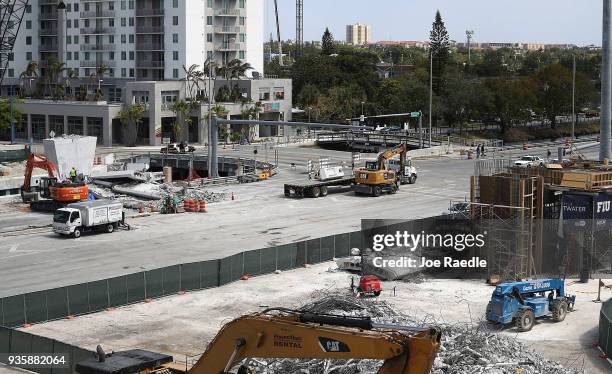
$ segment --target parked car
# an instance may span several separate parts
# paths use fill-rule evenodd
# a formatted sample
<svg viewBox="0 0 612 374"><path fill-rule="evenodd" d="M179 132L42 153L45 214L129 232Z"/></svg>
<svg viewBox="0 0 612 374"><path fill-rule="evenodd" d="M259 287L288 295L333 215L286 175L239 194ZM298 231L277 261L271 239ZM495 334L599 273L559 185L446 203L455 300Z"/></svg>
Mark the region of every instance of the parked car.
<svg viewBox="0 0 612 374"><path fill-rule="evenodd" d="M514 162L514 166L519 167L527 167L525 168L544 166L545 162L544 159L538 156L522 156L520 159Z"/></svg>

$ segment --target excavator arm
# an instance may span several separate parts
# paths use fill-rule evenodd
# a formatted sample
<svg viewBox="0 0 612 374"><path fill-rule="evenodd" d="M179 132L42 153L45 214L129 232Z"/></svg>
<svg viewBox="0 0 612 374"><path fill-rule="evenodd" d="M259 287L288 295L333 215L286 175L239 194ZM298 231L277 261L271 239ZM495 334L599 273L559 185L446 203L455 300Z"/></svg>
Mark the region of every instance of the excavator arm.
<svg viewBox="0 0 612 374"><path fill-rule="evenodd" d="M47 171L48 175L53 178L57 178L57 170L54 164L46 158L42 156L38 156L31 153L28 157L24 174L24 178L23 191L29 191L31 184L32 173L34 168L39 168Z"/></svg>
<svg viewBox="0 0 612 374"><path fill-rule="evenodd" d="M294 313L276 315L265 313L244 316L226 324L210 344L205 352L194 366L189 370L187 374L220 374L225 373L245 359L250 358L336 359L340 360L359 359L372 359L385 361L377 373L381 374L428 374L433 363L440 341L440 331L436 328L421 329L409 333L397 325L398 329L392 328L376 329L369 318L355 318L294 312Z"/></svg>
<svg viewBox="0 0 612 374"><path fill-rule="evenodd" d="M381 153L378 157L378 164L379 170L384 170L386 169L385 165L385 161L390 159L399 154L400 156L400 166L402 171L405 166L406 155L407 149L405 144L401 144L401 145L395 148L386 151Z"/></svg>
<svg viewBox="0 0 612 374"><path fill-rule="evenodd" d="M429 374L440 344L441 334L437 327L427 328L376 324L368 317L351 317L310 313L278 308L255 314L243 316L226 324L208 346L205 352L191 369L187 370L185 366L172 360L172 356L136 349L107 355L99 345L96 355L77 364L76 371L81 374L151 374L155 373L212 374L233 374L242 361L249 358L272 359L284 358L295 359L332 359L336 360L367 359L384 361L377 374ZM248 368L238 367L238 373L248 372Z"/></svg>

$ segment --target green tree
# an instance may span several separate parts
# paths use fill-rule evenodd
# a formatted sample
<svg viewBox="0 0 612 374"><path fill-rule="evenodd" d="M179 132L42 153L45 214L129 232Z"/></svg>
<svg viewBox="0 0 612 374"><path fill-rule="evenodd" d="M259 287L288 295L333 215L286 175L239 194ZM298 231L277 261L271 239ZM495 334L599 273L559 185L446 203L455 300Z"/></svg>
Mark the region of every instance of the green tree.
<svg viewBox="0 0 612 374"><path fill-rule="evenodd" d="M535 95L535 89L532 82L526 79L519 79L511 80L499 78L493 78L486 81L486 86L492 94L491 103L492 113L498 118L503 134L507 131L509 127L515 124L526 121L531 119L533 109L537 104L537 99Z"/></svg>
<svg viewBox="0 0 612 374"><path fill-rule="evenodd" d="M135 104L131 105L125 105L119 113L119 120L123 126L124 132L124 140L128 146L136 146L137 142L138 130L142 122L142 118L145 110L144 106L140 104Z"/></svg>
<svg viewBox="0 0 612 374"><path fill-rule="evenodd" d="M432 25L432 29L430 33L430 53L433 59L433 75L435 79L434 84L434 93L439 94L443 86L443 80L442 80L444 69L449 57L449 36L439 10L435 14L435 19Z"/></svg>
<svg viewBox="0 0 612 374"><path fill-rule="evenodd" d="M11 120L10 111L10 99L0 98L0 130L10 129ZM23 116L23 112L19 110L13 105L13 123L16 128L21 128ZM19 101L14 99L13 104L19 103Z"/></svg>
<svg viewBox="0 0 612 374"><path fill-rule="evenodd" d="M571 111L572 95L572 74L570 70L558 63L554 63L543 68L537 73L534 79L538 100L538 105L547 119L550 121L553 127L557 124L556 117Z"/></svg>
<svg viewBox="0 0 612 374"><path fill-rule="evenodd" d="M331 55L335 53L335 48L333 35L331 33L327 27L322 37L322 52L321 50L322 55L326 55L327 56Z"/></svg>
<svg viewBox="0 0 612 374"><path fill-rule="evenodd" d="M319 98L321 94L319 90L315 85L311 84L307 84L307 85L303 87L298 96L298 104L305 108L318 106Z"/></svg>

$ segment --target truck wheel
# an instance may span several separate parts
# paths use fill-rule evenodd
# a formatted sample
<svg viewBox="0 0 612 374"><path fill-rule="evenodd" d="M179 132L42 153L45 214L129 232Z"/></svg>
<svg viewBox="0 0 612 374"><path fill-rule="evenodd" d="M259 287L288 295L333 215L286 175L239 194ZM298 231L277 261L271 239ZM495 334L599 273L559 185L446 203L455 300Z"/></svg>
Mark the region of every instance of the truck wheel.
<svg viewBox="0 0 612 374"><path fill-rule="evenodd" d="M321 193L321 189L318 187L313 187L311 190L311 197L313 198L317 198L319 197Z"/></svg>
<svg viewBox="0 0 612 374"><path fill-rule="evenodd" d="M375 197L379 197L381 194L381 188L378 186L373 186L372 189L372 196Z"/></svg>
<svg viewBox="0 0 612 374"><path fill-rule="evenodd" d="M106 232L108 233L112 233L114 230L114 225L112 224L108 224L106 227Z"/></svg>
<svg viewBox="0 0 612 374"><path fill-rule="evenodd" d="M409 184L415 184L417 179L417 176L414 174L412 174L409 179Z"/></svg>
<svg viewBox="0 0 612 374"><path fill-rule="evenodd" d="M374 291L374 295L377 297L381 295L381 291Z"/></svg>
<svg viewBox="0 0 612 374"><path fill-rule="evenodd" d="M284 192L285 197L290 197L291 195L291 193L287 191Z"/></svg>
<svg viewBox="0 0 612 374"><path fill-rule="evenodd" d="M327 196L328 194L328 190L327 186L322 186L320 189L320 196L323 197Z"/></svg>
<svg viewBox="0 0 612 374"><path fill-rule="evenodd" d="M81 232L80 228L75 228L74 232L73 233L73 237L76 238L80 238L81 236Z"/></svg>
<svg viewBox="0 0 612 374"><path fill-rule="evenodd" d="M516 327L520 332L526 332L531 330L533 326L535 321L535 317L533 311L530 309L525 309L520 311L515 321Z"/></svg>
<svg viewBox="0 0 612 374"><path fill-rule="evenodd" d="M568 306L566 302L562 300L557 300L553 302L552 309L553 320L556 322L561 322L565 319L567 312Z"/></svg>

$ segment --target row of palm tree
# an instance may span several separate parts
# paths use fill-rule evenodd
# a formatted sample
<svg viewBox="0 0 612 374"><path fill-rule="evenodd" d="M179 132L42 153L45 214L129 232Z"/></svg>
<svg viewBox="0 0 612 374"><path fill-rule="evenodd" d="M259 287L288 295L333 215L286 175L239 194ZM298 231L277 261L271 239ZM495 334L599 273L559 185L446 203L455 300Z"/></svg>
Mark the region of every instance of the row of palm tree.
<svg viewBox="0 0 612 374"><path fill-rule="evenodd" d="M200 71L200 65L194 64L188 67L182 66L185 73L186 88L190 97L205 101L209 100L209 94L204 83L210 76L210 69L211 65L215 69L217 77L222 77L229 82L226 88L230 93L234 88L231 82L235 79L239 79L245 77L247 72L253 69L251 65L247 62L243 62L239 59L233 59L223 66L216 66L216 64L207 62ZM200 95L199 92L204 92L204 95Z"/></svg>
<svg viewBox="0 0 612 374"><path fill-rule="evenodd" d="M23 72L20 74L21 86L24 87L23 81L28 79L29 83L28 90L31 96L33 89L31 84L32 80L38 80L38 85L42 85L41 96L46 97L50 97L54 100L60 100L65 98L66 92L69 97L74 97L81 100L87 100L87 92L93 91L93 95L89 99L96 101L100 100L104 94L97 88L99 80L110 71L109 67L105 65L99 65L89 77L89 83L80 90L81 93L78 98L72 85L73 80L78 78L77 70L66 68L66 64L56 59L52 58L48 60L44 74L41 74L41 68L37 61L30 61Z"/></svg>

